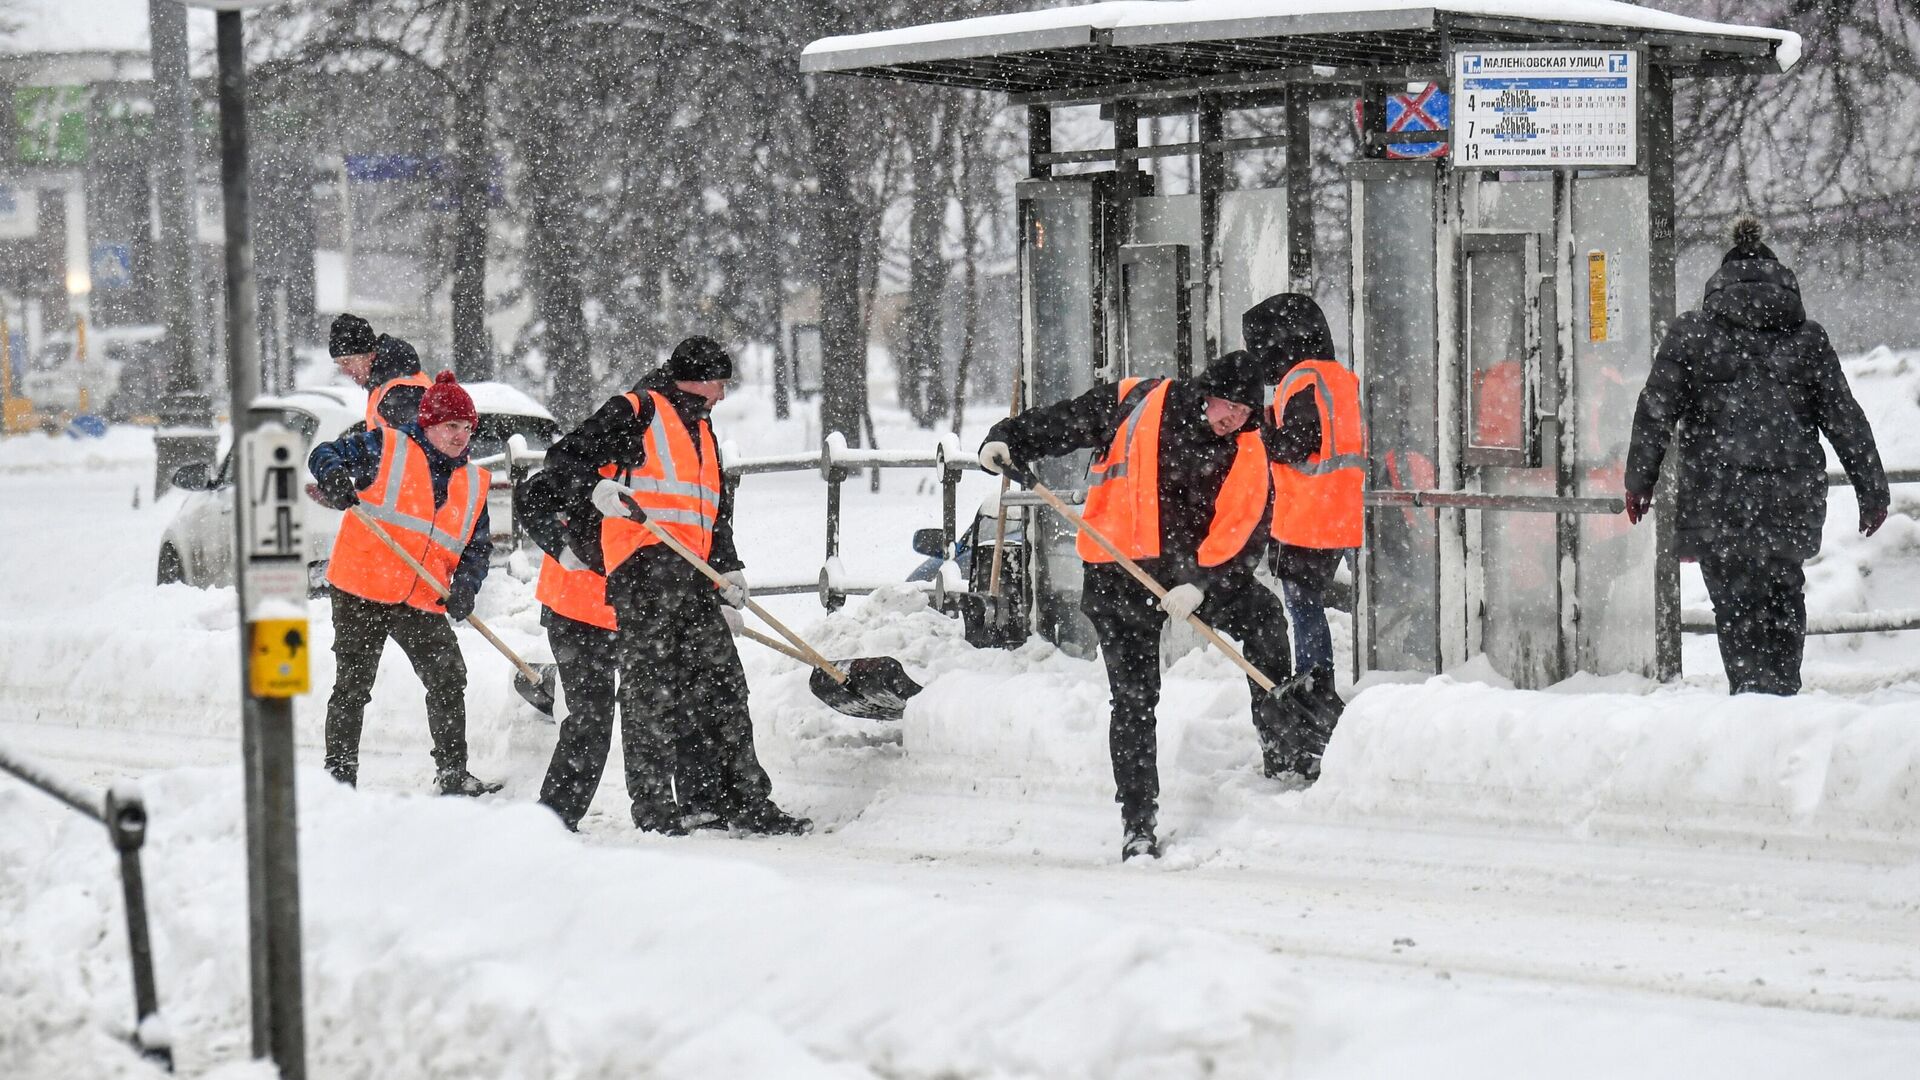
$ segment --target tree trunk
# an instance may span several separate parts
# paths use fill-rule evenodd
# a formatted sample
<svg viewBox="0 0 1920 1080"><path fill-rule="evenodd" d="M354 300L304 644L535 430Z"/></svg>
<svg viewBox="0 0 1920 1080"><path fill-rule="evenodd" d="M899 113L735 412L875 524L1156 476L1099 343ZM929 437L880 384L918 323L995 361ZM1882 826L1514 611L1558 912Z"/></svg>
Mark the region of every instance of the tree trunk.
<svg viewBox="0 0 1920 1080"><path fill-rule="evenodd" d="M851 196L854 180L847 125L852 122L848 93L829 84L815 81L807 106L813 134L817 185L815 222L820 233L816 246L820 286L820 332L823 360L821 407L821 434L841 432L852 447L862 445L861 420L867 409L867 366L860 278L862 217L858 203Z"/></svg>
<svg viewBox="0 0 1920 1080"><path fill-rule="evenodd" d="M487 109L495 46L491 28L492 0L471 0L453 107L454 153L451 188L455 206L452 241L451 281L451 339L454 369L466 381L490 379L496 374L493 347L485 322L490 186L493 158Z"/></svg>
<svg viewBox="0 0 1920 1080"><path fill-rule="evenodd" d="M538 338L551 379L553 413L568 427L585 418L596 405L584 308L583 266L580 254L579 200L574 181L579 174L561 142L562 124L535 125L525 145L528 222L526 265L535 316L541 327Z"/></svg>
<svg viewBox="0 0 1920 1080"><path fill-rule="evenodd" d="M949 273L941 252L948 192L943 181L941 163L943 109L932 105L915 119L910 130L912 203L909 225L909 294L902 333L896 336L903 354L897 358L902 404L921 427L931 427L946 411L946 389L942 360L944 295Z"/></svg>

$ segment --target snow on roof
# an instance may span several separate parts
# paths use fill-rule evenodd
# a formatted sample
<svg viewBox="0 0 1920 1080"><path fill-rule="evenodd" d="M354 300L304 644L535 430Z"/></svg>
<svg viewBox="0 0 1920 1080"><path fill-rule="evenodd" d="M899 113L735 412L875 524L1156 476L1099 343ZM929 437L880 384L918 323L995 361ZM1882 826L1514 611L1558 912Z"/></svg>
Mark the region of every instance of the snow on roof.
<svg viewBox="0 0 1920 1080"><path fill-rule="evenodd" d="M1706 21L1615 0L1112 0L1080 6L1014 13L820 39L808 45L802 56L822 58L838 53L907 46L949 45L941 57L923 56L915 59L961 58L988 55L1007 45L1015 51L1092 45L1094 32L1109 32L1116 46L1167 40L1170 28L1200 31L1180 34L1181 39L1216 40L1263 36L1255 21L1302 19L1301 33L1371 29L1364 16L1380 16L1391 25L1404 28L1407 16L1430 16L1437 12L1553 23L1569 23L1658 32L1759 39L1774 42L1775 58L1782 71L1791 69L1801 56L1801 37L1790 31ZM831 70L844 65L822 60L808 66L813 70ZM1222 24L1217 35L1206 34L1207 24Z"/></svg>
<svg viewBox="0 0 1920 1080"><path fill-rule="evenodd" d="M148 0L11 0L0 15L19 26L15 32L0 36L0 53L17 54L103 52L148 52L150 48ZM188 11L190 29L198 30L211 29L211 13L191 7Z"/></svg>

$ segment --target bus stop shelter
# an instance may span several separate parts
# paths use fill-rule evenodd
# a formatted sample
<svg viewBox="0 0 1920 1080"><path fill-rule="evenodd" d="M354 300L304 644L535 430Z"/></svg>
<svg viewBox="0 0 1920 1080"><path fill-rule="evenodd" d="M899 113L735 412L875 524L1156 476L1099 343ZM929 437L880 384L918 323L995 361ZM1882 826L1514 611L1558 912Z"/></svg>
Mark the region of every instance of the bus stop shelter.
<svg viewBox="0 0 1920 1080"><path fill-rule="evenodd" d="M1790 32L1701 21L1611 0L1370 0L1189 0L1098 3L821 39L804 50L802 70L999 92L1028 113L1027 178L1017 185L1025 400L1047 404L1130 375L1188 375L1240 344L1240 313L1273 292L1317 293L1315 234L1346 236L1348 361L1360 377L1370 439L1367 544L1355 561L1354 671L1447 671L1480 654L1520 686L1543 686L1579 672L1677 675L1681 621L1669 514L1629 529L1619 503L1633 405L1675 304L1675 80L1786 72L1799 60L1800 39ZM1070 648L1091 649L1091 633L1077 615L1078 565L1063 525L1031 529L1035 620L1042 633ZM1358 153L1342 164L1345 222L1315 193L1313 105L1330 101L1354 108ZM1102 138L1080 149L1055 145L1059 110L1097 105ZM1187 158L1188 191L1159 191L1144 161ZM1082 487L1085 461L1049 462L1043 476L1061 487ZM1142 120L1179 117L1179 141L1142 142ZM1241 156L1278 150L1285 166L1251 182ZM1264 135L1229 136L1240 111L1278 119Z"/></svg>

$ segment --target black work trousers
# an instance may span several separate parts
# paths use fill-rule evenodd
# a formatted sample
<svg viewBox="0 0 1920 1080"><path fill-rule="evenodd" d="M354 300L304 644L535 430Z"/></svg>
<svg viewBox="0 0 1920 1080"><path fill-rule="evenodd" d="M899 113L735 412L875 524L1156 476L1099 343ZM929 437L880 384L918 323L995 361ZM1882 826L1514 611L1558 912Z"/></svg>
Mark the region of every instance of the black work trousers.
<svg viewBox="0 0 1920 1080"><path fill-rule="evenodd" d="M1791 696L1800 690L1806 621L1804 597L1805 575L1799 558L1737 546L1700 555L1699 564L1713 604L1720 652L1733 694L1749 692Z"/></svg>
<svg viewBox="0 0 1920 1080"><path fill-rule="evenodd" d="M620 677L618 695L629 790L635 801L636 823L675 807L683 814L711 813L729 821L768 803L772 786L755 753L745 674L722 611L720 593L704 578L658 546L642 549L609 575L608 596L619 620Z"/></svg>
<svg viewBox="0 0 1920 1080"><path fill-rule="evenodd" d="M1117 797L1124 821L1132 823L1154 812L1158 797L1156 708L1161 688L1159 637L1166 616L1155 597L1118 567L1110 564L1086 564L1082 608L1097 632L1112 694L1109 743ZM1286 617L1280 598L1256 581L1250 572L1235 570L1209 584L1204 600L1195 614L1213 628L1238 640L1249 663L1278 682L1292 673ZM1291 760L1292 749L1304 736L1292 729L1300 724L1300 713L1248 680L1253 697L1252 717L1269 775L1281 759Z"/></svg>
<svg viewBox="0 0 1920 1080"><path fill-rule="evenodd" d="M620 662L618 632L563 617L549 610L544 616L568 711L560 726L556 745L541 789L540 800L572 827L576 827L589 807L601 781L609 753L616 708L616 687ZM628 794L638 803L656 794L628 757L625 766Z"/></svg>
<svg viewBox="0 0 1920 1080"><path fill-rule="evenodd" d="M455 633L446 615L409 606L371 601L336 589L331 589L336 673L327 711L325 765L336 780L355 785L364 710L370 700L384 646L389 637L399 644L424 686L427 721L437 773L465 772L468 755L464 698L467 672Z"/></svg>

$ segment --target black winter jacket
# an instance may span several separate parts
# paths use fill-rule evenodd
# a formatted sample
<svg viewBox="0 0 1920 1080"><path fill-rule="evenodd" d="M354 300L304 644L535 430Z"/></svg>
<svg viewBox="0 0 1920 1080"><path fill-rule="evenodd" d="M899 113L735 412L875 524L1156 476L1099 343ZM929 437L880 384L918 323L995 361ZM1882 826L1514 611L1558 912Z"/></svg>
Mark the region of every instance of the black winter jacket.
<svg viewBox="0 0 1920 1080"><path fill-rule="evenodd" d="M1162 420L1159 466L1161 557L1140 561L1143 568L1166 588L1185 583L1205 586L1235 566L1251 570L1261 557L1269 529L1265 517L1240 555L1215 568L1200 568L1197 554L1212 522L1217 497L1236 456L1236 438L1215 436L1205 418L1206 393L1192 381L1173 380ZM1073 399L1035 408L996 423L985 441L1006 441L1015 460L1023 463L1085 449L1105 452L1127 414L1115 384L1103 384ZM1249 417L1249 430L1259 423L1258 412Z"/></svg>
<svg viewBox="0 0 1920 1080"><path fill-rule="evenodd" d="M383 334L376 340L375 353L365 387L370 393L393 380L421 373L422 369L416 350L408 342ZM398 428L415 421L425 387L407 385L393 388L380 402L379 412L389 425Z"/></svg>
<svg viewBox="0 0 1920 1080"><path fill-rule="evenodd" d="M699 448L698 425L710 425L706 400L678 389L662 369L655 369L634 385L641 402L637 414L623 394L609 399L578 427L548 449L543 471L550 474L551 493L535 493L548 513L566 514L565 536L578 558L596 571L605 572L599 539L602 517L591 501L594 488L602 479L600 467L613 463L634 470L646 462L645 431L654 418L655 406L647 391L657 391L667 398ZM743 568L733 537L734 481L724 481L708 563L723 573ZM642 548L634 557L643 573L658 571L661 581L705 581L663 544Z"/></svg>
<svg viewBox="0 0 1920 1080"><path fill-rule="evenodd" d="M1758 258L1725 262L1708 282L1701 308L1678 317L1662 343L1636 410L1625 476L1628 491L1652 492L1676 428L1680 439L1677 547L1683 558L1733 548L1803 559L1818 553L1826 506L1826 470L1818 436L1826 435L1854 487L1864 512L1888 507L1889 489L1868 423L1851 392L1823 327L1806 318L1793 273L1775 260Z"/></svg>

